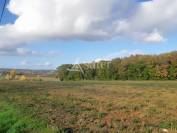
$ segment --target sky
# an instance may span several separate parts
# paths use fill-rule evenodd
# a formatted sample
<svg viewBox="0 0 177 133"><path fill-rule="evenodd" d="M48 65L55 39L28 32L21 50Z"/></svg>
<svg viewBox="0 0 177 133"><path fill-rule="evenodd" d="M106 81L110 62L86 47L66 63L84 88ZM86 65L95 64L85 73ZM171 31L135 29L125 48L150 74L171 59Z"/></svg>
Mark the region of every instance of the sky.
<svg viewBox="0 0 177 133"><path fill-rule="evenodd" d="M59 65L66 64L79 63L114 59L112 58L123 57L138 54L159 54L177 50L177 0L152 0L123 0L61 0L9 0L7 4L0 28L0 68L36 69L56 69ZM0 0L0 9L2 12L2 7L4 0Z"/></svg>

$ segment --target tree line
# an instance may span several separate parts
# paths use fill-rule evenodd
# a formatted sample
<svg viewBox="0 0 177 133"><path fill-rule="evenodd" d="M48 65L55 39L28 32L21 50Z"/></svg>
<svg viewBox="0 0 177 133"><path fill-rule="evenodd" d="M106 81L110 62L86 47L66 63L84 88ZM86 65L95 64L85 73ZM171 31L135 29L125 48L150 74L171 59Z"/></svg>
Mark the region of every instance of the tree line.
<svg viewBox="0 0 177 133"><path fill-rule="evenodd" d="M133 55L129 57L121 58L117 58L110 61L104 61L96 62L81 64L71 65L73 64L68 64L62 65L57 68L57 79L58 77L61 81L74 80L176 80L177 78L177 51L173 52L159 55Z"/></svg>

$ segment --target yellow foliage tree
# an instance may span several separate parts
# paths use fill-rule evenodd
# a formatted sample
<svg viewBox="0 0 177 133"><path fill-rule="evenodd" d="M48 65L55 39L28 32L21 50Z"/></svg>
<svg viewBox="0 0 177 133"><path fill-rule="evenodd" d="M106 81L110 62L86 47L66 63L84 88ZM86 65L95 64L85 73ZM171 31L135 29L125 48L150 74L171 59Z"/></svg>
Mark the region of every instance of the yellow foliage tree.
<svg viewBox="0 0 177 133"><path fill-rule="evenodd" d="M10 80L10 75L8 73L5 77L6 80Z"/></svg>
<svg viewBox="0 0 177 133"><path fill-rule="evenodd" d="M11 70L5 77L6 80L15 80L17 76L16 74L16 70Z"/></svg>
<svg viewBox="0 0 177 133"><path fill-rule="evenodd" d="M26 81L27 79L28 78L24 75L23 75L18 79L21 81Z"/></svg>
<svg viewBox="0 0 177 133"><path fill-rule="evenodd" d="M11 70L9 76L10 76L10 80L14 80L16 77L16 70Z"/></svg>

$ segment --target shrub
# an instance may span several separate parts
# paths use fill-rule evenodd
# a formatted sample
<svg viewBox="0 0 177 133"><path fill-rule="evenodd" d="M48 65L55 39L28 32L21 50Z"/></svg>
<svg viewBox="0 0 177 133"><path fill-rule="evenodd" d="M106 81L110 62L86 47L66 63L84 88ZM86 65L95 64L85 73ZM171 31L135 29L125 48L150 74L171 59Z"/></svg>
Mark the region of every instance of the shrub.
<svg viewBox="0 0 177 133"><path fill-rule="evenodd" d="M27 79L28 78L24 75L23 75L18 79L21 81L26 81Z"/></svg>

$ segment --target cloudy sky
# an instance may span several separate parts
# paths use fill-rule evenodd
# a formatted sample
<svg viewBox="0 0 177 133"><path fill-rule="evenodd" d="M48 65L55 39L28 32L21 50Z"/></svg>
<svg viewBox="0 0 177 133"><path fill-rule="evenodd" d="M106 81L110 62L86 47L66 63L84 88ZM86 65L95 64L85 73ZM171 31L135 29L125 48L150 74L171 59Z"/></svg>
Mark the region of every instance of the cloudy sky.
<svg viewBox="0 0 177 133"><path fill-rule="evenodd" d="M9 68L19 68L42 69L54 69L59 65L69 63L74 63L75 61L86 62L103 59L108 60L117 57L121 57L128 56L132 54L157 54L177 50L177 0L130 0L60 0L9 0L6 7L0 27L0 67ZM3 4L5 0L0 0L0 10L2 11Z"/></svg>

